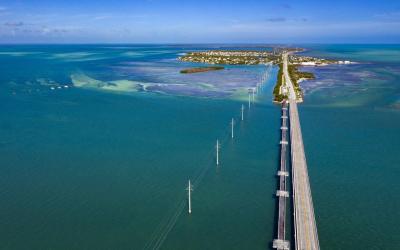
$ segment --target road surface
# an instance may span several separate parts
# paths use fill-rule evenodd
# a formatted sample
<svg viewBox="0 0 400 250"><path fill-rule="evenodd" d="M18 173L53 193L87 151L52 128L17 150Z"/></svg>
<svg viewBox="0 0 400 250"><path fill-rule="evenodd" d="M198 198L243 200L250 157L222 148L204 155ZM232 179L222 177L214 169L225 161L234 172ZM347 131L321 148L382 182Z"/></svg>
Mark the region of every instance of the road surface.
<svg viewBox="0 0 400 250"><path fill-rule="evenodd" d="M303 142L299 117L296 100L296 95L293 84L288 73L288 53L283 53L283 71L285 80L289 90L289 103L290 129L292 169L294 215L295 243L296 250L309 250L320 249L312 199L311 190L309 180L306 160Z"/></svg>

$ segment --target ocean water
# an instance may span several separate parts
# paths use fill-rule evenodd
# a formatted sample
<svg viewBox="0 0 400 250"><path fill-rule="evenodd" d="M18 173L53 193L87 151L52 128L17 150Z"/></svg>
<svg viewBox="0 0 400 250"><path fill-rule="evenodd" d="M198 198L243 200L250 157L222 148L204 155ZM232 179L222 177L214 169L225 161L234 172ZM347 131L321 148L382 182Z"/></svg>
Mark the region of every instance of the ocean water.
<svg viewBox="0 0 400 250"><path fill-rule="evenodd" d="M229 45L22 45L0 47L0 215L0 249L265 249L271 246L276 220L276 172L279 166L280 109L271 103L271 95L276 76L276 68L267 66L228 66L222 71L185 75L178 71L198 64L177 62L176 58L186 51L236 47ZM321 248L326 249L396 249L400 244L399 229L400 217L398 152L400 148L400 58L400 45L303 45L309 49L306 54L354 61L358 64L304 69L316 73L317 80L303 82L305 102L299 106ZM247 88L255 86L266 71L268 76L251 109L247 110ZM188 178L195 184L192 196L192 214L188 215L185 201ZM221 166L215 166L214 148L217 138L221 141ZM235 139L230 139L230 120L235 117ZM241 104L246 106L244 122L239 120Z"/></svg>
<svg viewBox="0 0 400 250"><path fill-rule="evenodd" d="M333 66L309 69L317 74L317 80L302 83L306 91L305 103L299 106L303 135L307 157L315 211L317 219L321 248L326 249L398 249L400 245L400 213L399 184L398 179L400 175L399 161L400 139L400 71L400 45L313 45L306 54L344 60L349 60L359 63L353 65Z"/></svg>

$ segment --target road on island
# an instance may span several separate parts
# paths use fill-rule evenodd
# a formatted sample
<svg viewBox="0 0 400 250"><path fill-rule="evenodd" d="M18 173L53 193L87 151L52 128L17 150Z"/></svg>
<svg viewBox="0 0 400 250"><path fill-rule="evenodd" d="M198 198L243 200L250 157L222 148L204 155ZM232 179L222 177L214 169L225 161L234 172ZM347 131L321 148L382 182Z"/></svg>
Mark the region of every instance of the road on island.
<svg viewBox="0 0 400 250"><path fill-rule="evenodd" d="M309 250L320 249L312 199L311 190L309 180L306 160L303 142L299 117L296 100L296 95L293 84L289 76L288 69L288 53L283 53L283 70L286 83L289 89L290 119L290 128L292 167L293 194L294 212L295 250Z"/></svg>
<svg viewBox="0 0 400 250"><path fill-rule="evenodd" d="M288 69L288 55L289 54L285 53L283 55L283 71L286 84L286 85L289 89L289 100L293 100L296 101L296 94L294 89L294 85L293 85L291 80L289 76Z"/></svg>

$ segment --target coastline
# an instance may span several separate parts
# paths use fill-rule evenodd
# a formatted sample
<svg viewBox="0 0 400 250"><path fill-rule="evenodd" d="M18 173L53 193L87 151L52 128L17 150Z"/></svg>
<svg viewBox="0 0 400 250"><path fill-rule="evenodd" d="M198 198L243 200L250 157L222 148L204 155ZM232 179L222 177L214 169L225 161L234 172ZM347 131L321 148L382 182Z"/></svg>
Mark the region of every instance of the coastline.
<svg viewBox="0 0 400 250"><path fill-rule="evenodd" d="M189 74L198 73L207 72L211 71L224 70L225 68L221 66L210 66L208 67L197 67L191 68L180 70L180 73L183 74Z"/></svg>

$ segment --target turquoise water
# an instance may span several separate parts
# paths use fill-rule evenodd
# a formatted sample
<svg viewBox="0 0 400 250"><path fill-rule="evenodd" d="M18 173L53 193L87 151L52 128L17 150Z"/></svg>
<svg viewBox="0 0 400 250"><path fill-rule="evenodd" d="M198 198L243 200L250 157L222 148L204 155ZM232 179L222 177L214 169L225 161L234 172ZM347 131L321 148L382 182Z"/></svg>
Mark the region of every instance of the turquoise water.
<svg viewBox="0 0 400 250"><path fill-rule="evenodd" d="M316 69L317 83L304 82L302 86L310 85L311 89L300 109L304 141L306 149L321 246L326 249L396 249L400 246L399 213L400 203L399 196L400 188L398 180L400 176L399 162L400 136L400 57L396 56L400 53L400 45L323 45L312 47L308 54L341 59L346 58L361 63L349 66L335 66Z"/></svg>
<svg viewBox="0 0 400 250"><path fill-rule="evenodd" d="M142 249L159 245L163 249L264 249L269 247L274 235L276 201L273 195L277 184L276 174L279 158L280 109L270 102L276 71L274 67L250 112L246 109L244 122L237 120L234 139L229 138L229 122L232 117L239 118L241 105L246 103L246 89L257 84L266 66L249 66L227 67L225 71L183 76L178 73L180 69L197 65L177 62L175 58L186 51L219 47L215 46L120 45L39 46L0 46L0 178L1 249ZM400 143L400 61L395 55L400 53L400 46L320 45L307 46L307 54L328 57L349 59L360 64L309 69L317 74L317 80L301 83L306 91L305 102L299 106L320 239L321 249L395 249L400 243L399 186L396 181L400 176L398 167ZM185 199L188 178L194 181L192 216L179 207ZM214 165L214 146L217 139L222 141L220 167Z"/></svg>

